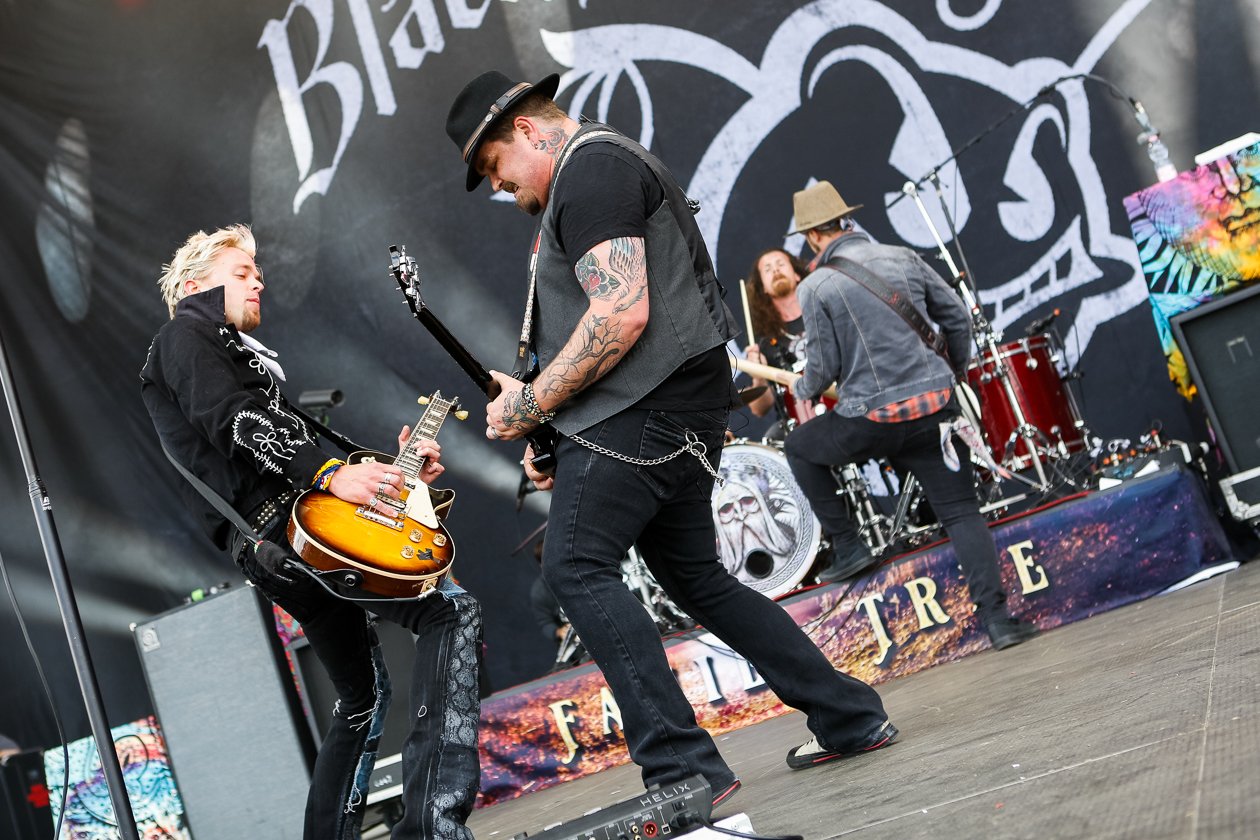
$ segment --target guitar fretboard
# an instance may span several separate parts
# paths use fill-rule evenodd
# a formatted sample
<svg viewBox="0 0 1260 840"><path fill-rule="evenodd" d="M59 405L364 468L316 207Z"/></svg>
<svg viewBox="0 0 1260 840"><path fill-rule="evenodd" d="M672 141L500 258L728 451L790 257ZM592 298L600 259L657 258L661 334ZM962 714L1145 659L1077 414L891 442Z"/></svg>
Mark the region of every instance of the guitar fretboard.
<svg viewBox="0 0 1260 840"><path fill-rule="evenodd" d="M428 459L417 452L410 443L421 438L435 439L450 410L454 406L454 401L443 400L440 391L433 394L425 411L412 430L410 439L402 448L394 463L399 467L408 478L416 480Z"/></svg>

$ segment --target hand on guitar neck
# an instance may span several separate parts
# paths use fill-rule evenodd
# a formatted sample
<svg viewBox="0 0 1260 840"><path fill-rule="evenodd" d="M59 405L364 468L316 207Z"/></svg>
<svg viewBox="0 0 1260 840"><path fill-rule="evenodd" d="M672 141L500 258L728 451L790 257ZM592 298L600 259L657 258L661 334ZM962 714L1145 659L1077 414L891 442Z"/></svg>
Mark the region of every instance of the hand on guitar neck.
<svg viewBox="0 0 1260 840"><path fill-rule="evenodd" d="M730 360L732 368L748 374L748 375L774 382L786 388L791 388L792 384L801 378L800 374L732 356ZM835 385L833 384L822 392L821 396L837 399Z"/></svg>
<svg viewBox="0 0 1260 840"><path fill-rule="evenodd" d="M402 471L396 466L374 461L342 465L336 470L328 487L328 492L345 502L377 509L384 510L387 504L378 497L382 496L398 500L404 487ZM439 463L441 446L432 440L419 438L409 448L425 460L419 478L424 484L430 484L445 471L445 466ZM398 436L399 451L409 444L411 429L404 424Z"/></svg>

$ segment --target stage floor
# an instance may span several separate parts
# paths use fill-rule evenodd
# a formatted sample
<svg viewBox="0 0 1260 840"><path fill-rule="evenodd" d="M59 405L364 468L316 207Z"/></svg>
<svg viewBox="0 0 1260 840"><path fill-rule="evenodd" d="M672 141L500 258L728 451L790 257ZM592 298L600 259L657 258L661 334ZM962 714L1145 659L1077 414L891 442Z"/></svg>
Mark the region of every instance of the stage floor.
<svg viewBox="0 0 1260 840"><path fill-rule="evenodd" d="M854 835L864 838L1235 838L1260 837L1260 561L1196 585L1064 626L1005 652L987 651L884 683L878 688L902 737L887 750L806 771L791 772L782 761L786 750L809 737L801 714L793 713L719 737L719 746L745 786L715 817L745 812L759 835L799 834L808 840ZM643 791L636 767L627 764L475 812L469 822L478 840L505 840L625 799Z"/></svg>

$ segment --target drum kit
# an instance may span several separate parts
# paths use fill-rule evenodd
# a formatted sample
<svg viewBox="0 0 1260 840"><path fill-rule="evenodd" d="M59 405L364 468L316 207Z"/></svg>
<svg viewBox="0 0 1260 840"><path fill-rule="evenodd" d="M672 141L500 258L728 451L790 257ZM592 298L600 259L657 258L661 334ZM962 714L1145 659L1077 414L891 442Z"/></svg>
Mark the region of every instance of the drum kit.
<svg viewBox="0 0 1260 840"><path fill-rule="evenodd" d="M1068 462L1088 447L1088 431L1069 382L1076 377L1067 370L1061 340L1048 328L1054 315L1037 323L1026 337L1007 343L985 317L965 273L958 270L911 182L903 190L917 203L954 277L953 284L970 311L978 353L966 370L967 392L973 396L961 408L989 452L974 456L979 497L990 500L980 510L996 516L1030 496L1046 496L1060 485L1076 485ZM721 560L732 575L771 598L783 595L806 583L822 545L821 528L789 469L779 441L736 439L724 448L720 472L727 486L714 488L712 506ZM858 532L876 558L935 539L940 524L921 520L923 495L913 475L901 476L895 504L890 511L884 487L872 487L871 474L887 478L892 469L882 461L867 465L843 464L833 466L838 494L845 498ZM832 400L804 403L794 397L790 388L771 382L781 427L786 432L835 406ZM1008 494L998 485L1006 478L1023 484L1020 493Z"/></svg>

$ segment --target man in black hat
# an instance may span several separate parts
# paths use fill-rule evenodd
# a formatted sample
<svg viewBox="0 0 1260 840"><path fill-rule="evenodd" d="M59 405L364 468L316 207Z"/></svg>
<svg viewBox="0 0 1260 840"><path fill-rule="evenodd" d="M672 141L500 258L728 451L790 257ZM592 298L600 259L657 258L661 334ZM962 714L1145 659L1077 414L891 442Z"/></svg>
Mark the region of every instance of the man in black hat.
<svg viewBox="0 0 1260 840"><path fill-rule="evenodd" d="M526 468L541 489L554 489L542 573L609 684L621 710L627 746L647 785L673 783L698 773L706 778L718 804L740 784L702 727L669 668L655 625L622 582L619 561L634 544L667 594L690 615L750 661L782 700L806 712L814 738L789 752L788 765L801 768L890 744L897 734L873 688L836 670L780 607L730 576L718 560L710 498L733 395L725 342L733 333L708 254L685 196L669 171L642 147L604 125L578 125L553 102L558 77L521 85L492 70L467 84L450 109L446 130L467 162L467 188L471 191L485 178L540 221L531 261L532 347L541 369L528 385L494 372L503 392L487 408L487 437L511 441L547 422L560 433L554 477Z"/></svg>
<svg viewBox="0 0 1260 840"><path fill-rule="evenodd" d="M787 438L784 455L833 547L836 579L854 575L872 562L836 489L830 466L887 456L899 471L914 473L951 541L965 574L971 599L997 649L1017 644L1036 634L1036 628L1007 614L995 543L980 512L967 455L946 460L944 449L951 435L941 429L958 415L951 386L970 361L970 317L962 301L927 264L909 249L877 244L854 227L850 215L863 205L848 206L830 182L821 181L793 196L796 232L803 233L817 257L816 268L799 287L799 295L810 346L805 371L793 387L798 398L814 399L834 381L840 398L835 409L796 428ZM925 314L941 327L941 334L915 331L906 318ZM881 287L914 312L904 313L877 293Z"/></svg>

